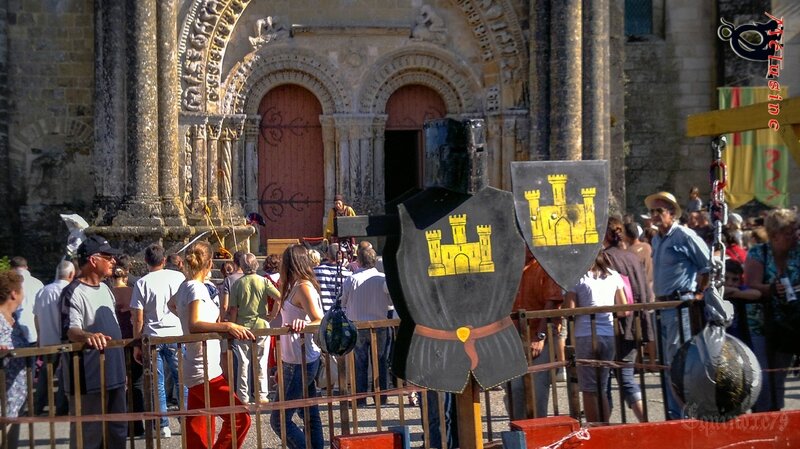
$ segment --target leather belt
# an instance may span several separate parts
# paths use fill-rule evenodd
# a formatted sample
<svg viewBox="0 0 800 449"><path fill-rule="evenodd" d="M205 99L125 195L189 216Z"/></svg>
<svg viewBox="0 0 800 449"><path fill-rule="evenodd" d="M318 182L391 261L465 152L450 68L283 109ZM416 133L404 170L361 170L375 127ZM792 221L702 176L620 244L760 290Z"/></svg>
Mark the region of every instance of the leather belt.
<svg viewBox="0 0 800 449"><path fill-rule="evenodd" d="M514 324L509 316L502 319L490 324L476 328L469 326L460 327L455 330L440 330L417 324L415 328L415 333L421 336L440 340L457 341L463 342L465 351L471 362L471 369L474 370L478 364L478 356L475 347L475 340L492 335Z"/></svg>
<svg viewBox="0 0 800 449"><path fill-rule="evenodd" d="M689 291L685 292L676 292L670 295L661 296L657 296L654 301L678 301L688 299L693 299L691 298L684 298L690 295L693 297L694 293L695 292Z"/></svg>

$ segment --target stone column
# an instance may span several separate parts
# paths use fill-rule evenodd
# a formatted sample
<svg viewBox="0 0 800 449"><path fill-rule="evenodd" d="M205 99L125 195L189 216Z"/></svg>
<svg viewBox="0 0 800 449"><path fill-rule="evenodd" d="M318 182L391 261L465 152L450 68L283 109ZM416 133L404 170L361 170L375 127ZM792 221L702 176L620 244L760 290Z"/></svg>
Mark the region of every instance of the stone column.
<svg viewBox="0 0 800 449"><path fill-rule="evenodd" d="M502 178L502 117L498 114L493 114L487 117L486 124L486 148L488 152L488 167L489 185L497 188L501 188Z"/></svg>
<svg viewBox="0 0 800 449"><path fill-rule="evenodd" d="M324 207L326 211L332 206L333 201L333 197L336 193L338 157L337 156L335 134L335 127L334 118L331 116L321 115L320 120L322 133L324 166Z"/></svg>
<svg viewBox="0 0 800 449"><path fill-rule="evenodd" d="M125 91L126 63L126 29L120 25L125 23L125 2L115 2L95 1L95 59L94 146L92 150L92 157L98 168L95 172L95 209L108 211L106 219L110 220L120 207L126 193L124 188L127 184L125 162L126 132ZM6 82L0 82L0 86L6 87ZM2 14L3 21L7 15ZM0 123L8 123L4 119Z"/></svg>
<svg viewBox="0 0 800 449"><path fill-rule="evenodd" d="M207 201L207 161L206 138L206 124L196 124L191 127L192 159L191 163L192 167L192 212L202 214Z"/></svg>
<svg viewBox="0 0 800 449"><path fill-rule="evenodd" d="M551 2L551 24L559 24L559 27L551 27L551 58L550 75L551 87L550 110L550 160L580 160L582 155L581 151L582 141L581 131L582 121L582 25L581 20L582 0L560 0Z"/></svg>
<svg viewBox="0 0 800 449"><path fill-rule="evenodd" d="M178 114L179 81L177 71L177 0L159 0L157 13L158 71L158 137L159 159L159 190L163 217L166 225L181 226L186 224L183 208L179 196L179 167Z"/></svg>
<svg viewBox="0 0 800 449"><path fill-rule="evenodd" d="M219 146L219 139L221 131L221 124L207 124L207 166L206 170L207 178L208 205L211 210L211 215L212 219L216 219L220 218L219 183L219 160L218 156Z"/></svg>
<svg viewBox="0 0 800 449"><path fill-rule="evenodd" d="M501 180L500 185L502 189L511 191L511 162L515 159L516 145L516 123L517 119L514 114L507 111L503 116L503 122L502 141L501 145L502 151Z"/></svg>
<svg viewBox="0 0 800 449"><path fill-rule="evenodd" d="M218 165L219 193L219 199L223 209L227 210L231 207L232 191L232 143L234 139L234 133L229 127L224 127L221 133L219 141L219 161Z"/></svg>
<svg viewBox="0 0 800 449"><path fill-rule="evenodd" d="M339 156L339 160L337 178L337 194L341 194L347 197L351 196L351 173L350 171L351 159L350 155L351 147L349 139L350 131L347 122L341 118L337 116L336 125L336 133Z"/></svg>
<svg viewBox="0 0 800 449"><path fill-rule="evenodd" d="M375 201L381 208L381 210L373 211L377 213L384 213L386 200L385 195L385 179L384 175L385 165L385 129L388 115L380 115L373 118L372 123L373 144L374 154L373 177L374 183L373 190L373 194Z"/></svg>
<svg viewBox="0 0 800 449"><path fill-rule="evenodd" d="M360 145L360 130L357 121L352 118L348 119L349 155L349 166L342 167L349 170L349 192L346 199L351 205L360 206L356 198L361 196L362 190L363 175L362 168L362 153Z"/></svg>
<svg viewBox="0 0 800 449"><path fill-rule="evenodd" d="M261 213L259 204L258 204L260 192L258 192L258 141L260 117L256 116L255 118L248 117L244 126L244 147L243 186L244 190L245 206L248 212L256 212Z"/></svg>
<svg viewBox="0 0 800 449"><path fill-rule="evenodd" d="M128 7L127 15L127 36L129 48L127 95L128 99L127 142L129 165L128 197L124 209L115 219L115 224L145 226L162 225L158 187L158 127L157 71L156 0L131 0L126 3Z"/></svg>
<svg viewBox="0 0 800 449"><path fill-rule="evenodd" d="M625 167L624 141L625 135L625 92L624 75L625 47L624 20L624 0L610 0L610 24L609 28L610 42L610 47L616 50L610 54L609 67L609 125L610 171L612 204L616 204L620 212L626 210Z"/></svg>
<svg viewBox="0 0 800 449"><path fill-rule="evenodd" d="M531 134L530 143L531 151L530 160L548 160L550 155L550 84L550 7L551 0L531 0L530 5L530 63L529 61Z"/></svg>
<svg viewBox="0 0 800 449"><path fill-rule="evenodd" d="M583 42L583 129L582 135L583 141L583 159L597 160L608 159L610 155L609 92L609 5L608 0L583 0L583 25L584 29Z"/></svg>

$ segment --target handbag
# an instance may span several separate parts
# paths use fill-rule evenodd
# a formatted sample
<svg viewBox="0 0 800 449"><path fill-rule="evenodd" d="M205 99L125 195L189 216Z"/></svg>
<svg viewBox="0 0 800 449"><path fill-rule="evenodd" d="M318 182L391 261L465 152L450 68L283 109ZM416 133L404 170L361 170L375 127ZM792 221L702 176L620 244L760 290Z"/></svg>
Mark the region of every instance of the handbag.
<svg viewBox="0 0 800 449"><path fill-rule="evenodd" d="M630 280L629 276L619 273L623 281L623 285L626 298L627 304L634 304L634 297Z"/></svg>

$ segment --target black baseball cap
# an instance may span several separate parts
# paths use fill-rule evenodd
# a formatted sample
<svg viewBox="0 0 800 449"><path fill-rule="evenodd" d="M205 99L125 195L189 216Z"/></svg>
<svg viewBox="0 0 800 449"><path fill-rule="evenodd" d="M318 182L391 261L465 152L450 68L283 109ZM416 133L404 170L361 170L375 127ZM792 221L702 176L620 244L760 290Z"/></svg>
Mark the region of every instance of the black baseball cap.
<svg viewBox="0 0 800 449"><path fill-rule="evenodd" d="M97 235L90 236L80 244L77 250L77 256L80 258L85 258L95 254L102 253L113 255L117 255L122 254L122 251L111 247L107 240L101 236Z"/></svg>

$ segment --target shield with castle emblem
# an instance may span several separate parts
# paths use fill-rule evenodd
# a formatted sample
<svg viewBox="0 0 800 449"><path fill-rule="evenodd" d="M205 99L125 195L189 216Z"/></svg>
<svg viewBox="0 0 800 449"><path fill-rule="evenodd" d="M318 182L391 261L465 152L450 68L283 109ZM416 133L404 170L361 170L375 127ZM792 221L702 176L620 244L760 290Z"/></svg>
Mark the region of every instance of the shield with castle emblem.
<svg viewBox="0 0 800 449"><path fill-rule="evenodd" d="M565 289L571 288L591 267L602 246L607 224L609 173L607 161L563 161L511 162L512 183L517 222L532 253L553 279Z"/></svg>

